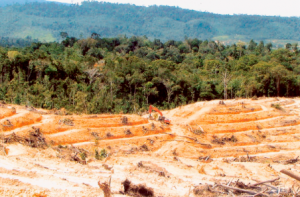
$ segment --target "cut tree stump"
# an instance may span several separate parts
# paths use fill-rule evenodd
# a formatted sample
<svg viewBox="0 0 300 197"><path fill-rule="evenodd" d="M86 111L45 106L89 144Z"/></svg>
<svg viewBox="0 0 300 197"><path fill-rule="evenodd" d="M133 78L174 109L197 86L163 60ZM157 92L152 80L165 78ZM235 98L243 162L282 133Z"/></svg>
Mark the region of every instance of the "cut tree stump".
<svg viewBox="0 0 300 197"><path fill-rule="evenodd" d="M98 184L101 190L103 190L104 194L104 197L112 197L111 192L111 176L109 180L109 181L101 183L99 180Z"/></svg>

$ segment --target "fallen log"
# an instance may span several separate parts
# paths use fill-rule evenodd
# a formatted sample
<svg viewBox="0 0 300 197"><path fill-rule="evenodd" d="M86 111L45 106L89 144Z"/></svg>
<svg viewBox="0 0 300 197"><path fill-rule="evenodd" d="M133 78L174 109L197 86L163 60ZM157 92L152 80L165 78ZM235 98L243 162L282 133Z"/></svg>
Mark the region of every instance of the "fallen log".
<svg viewBox="0 0 300 197"><path fill-rule="evenodd" d="M280 171L281 173L286 174L286 175L291 177L299 181L300 181L300 176L296 175L291 172L287 170L284 169Z"/></svg>

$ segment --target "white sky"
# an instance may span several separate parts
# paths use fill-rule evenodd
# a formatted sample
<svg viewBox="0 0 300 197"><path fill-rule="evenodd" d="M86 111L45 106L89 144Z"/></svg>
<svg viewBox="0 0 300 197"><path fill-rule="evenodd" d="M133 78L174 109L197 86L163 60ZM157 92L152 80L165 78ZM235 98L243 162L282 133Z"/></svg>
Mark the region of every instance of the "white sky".
<svg viewBox="0 0 300 197"><path fill-rule="evenodd" d="M162 5L177 6L183 8L195 10L200 11L206 11L214 13L225 14L242 14L255 15L290 16L295 16L300 17L300 0L105 0L105 2L118 3L128 3L138 5L147 6L156 4L157 5ZM50 1L54 1L68 3L79 3L84 0L47 0Z"/></svg>

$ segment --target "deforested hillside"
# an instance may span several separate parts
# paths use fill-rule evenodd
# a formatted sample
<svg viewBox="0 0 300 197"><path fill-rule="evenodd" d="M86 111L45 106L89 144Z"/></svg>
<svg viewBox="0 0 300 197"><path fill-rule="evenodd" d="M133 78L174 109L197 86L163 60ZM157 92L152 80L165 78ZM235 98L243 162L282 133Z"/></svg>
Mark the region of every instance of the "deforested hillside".
<svg viewBox="0 0 300 197"><path fill-rule="evenodd" d="M112 114L76 115L68 113L64 109L56 110L44 110L26 106L12 105L1 102L0 107L0 127L1 131L0 140L0 196L103 196L103 185L106 181L113 196L170 196L174 197L185 196L233 196L246 196L244 194L272 196L297 196L299 184L294 177L299 176L300 132L300 98L256 98L255 100L247 99L216 100L207 102L199 102L162 112L165 117L171 119L171 124L165 124L153 118L149 119L149 114L142 115L130 114ZM158 117L154 112L151 117ZM285 174L292 174L292 177Z"/></svg>
<svg viewBox="0 0 300 197"><path fill-rule="evenodd" d="M152 39L156 38L163 41L172 40L182 40L186 37L202 39L220 40L228 43L232 43L239 40L246 41L253 39L258 40L271 41L277 44L282 44L282 42L295 42L300 40L299 35L300 19L296 17L256 16L240 15L222 15L183 9L177 7L161 6L154 6L146 7L127 4L116 4L93 1L86 1L80 5L74 4L70 5L54 3L31 2L24 4L16 4L5 7L1 9L0 36L22 38L29 36L35 39L37 38L42 41L52 41L60 39L60 32L66 32L70 35L78 38L83 37L87 37L93 33L97 33L104 37L115 37L121 34L129 36L146 36Z"/></svg>

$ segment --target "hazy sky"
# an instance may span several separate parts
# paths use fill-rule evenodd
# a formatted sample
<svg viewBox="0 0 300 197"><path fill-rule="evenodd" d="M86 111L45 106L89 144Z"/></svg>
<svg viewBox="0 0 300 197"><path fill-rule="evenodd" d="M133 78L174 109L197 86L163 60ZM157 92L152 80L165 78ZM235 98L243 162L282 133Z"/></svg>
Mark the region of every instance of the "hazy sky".
<svg viewBox="0 0 300 197"><path fill-rule="evenodd" d="M234 14L265 15L288 16L300 16L300 0L150 0L105 0L106 2L119 3L129 3L131 4L147 6L157 4L155 5L159 5L180 6L178 7L201 11L205 11L222 14ZM54 1L68 3L79 3L84 0L47 0L50 1Z"/></svg>

